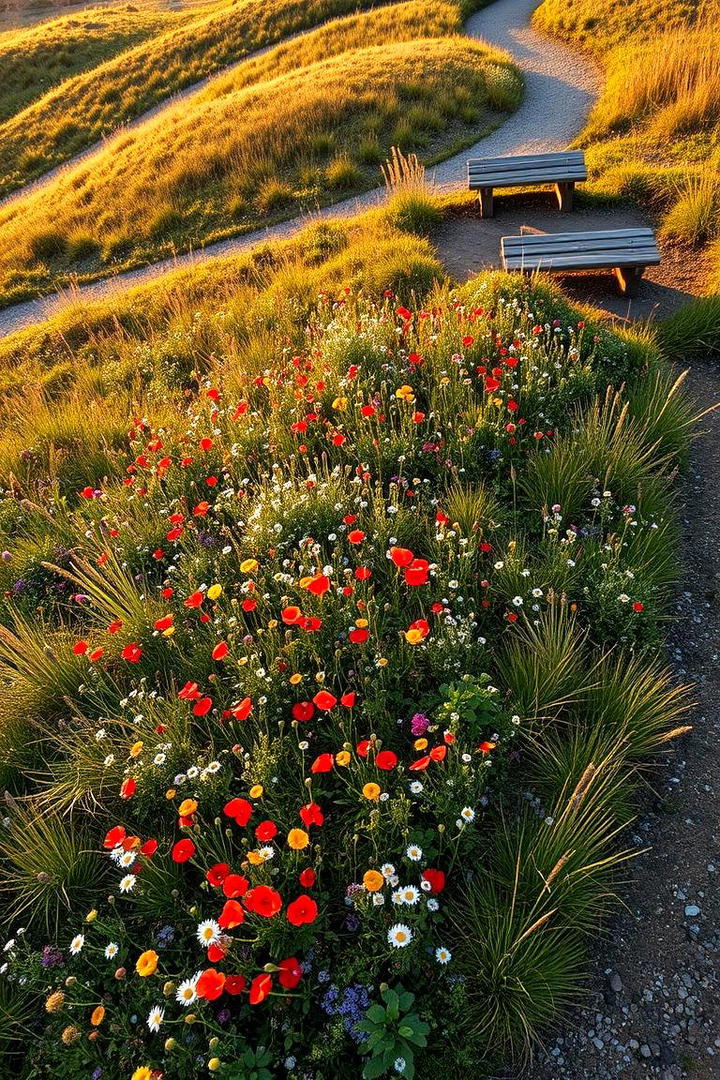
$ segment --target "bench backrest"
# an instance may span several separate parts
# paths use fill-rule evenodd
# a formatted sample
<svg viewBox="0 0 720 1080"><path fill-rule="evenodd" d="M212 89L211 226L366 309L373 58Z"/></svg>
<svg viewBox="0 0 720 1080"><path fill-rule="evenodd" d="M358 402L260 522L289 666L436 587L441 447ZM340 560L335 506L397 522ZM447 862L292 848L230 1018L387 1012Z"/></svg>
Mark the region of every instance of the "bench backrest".
<svg viewBox="0 0 720 1080"><path fill-rule="evenodd" d="M565 152L468 160L467 164L469 189L517 186L552 183L582 182L588 178L582 150Z"/></svg>

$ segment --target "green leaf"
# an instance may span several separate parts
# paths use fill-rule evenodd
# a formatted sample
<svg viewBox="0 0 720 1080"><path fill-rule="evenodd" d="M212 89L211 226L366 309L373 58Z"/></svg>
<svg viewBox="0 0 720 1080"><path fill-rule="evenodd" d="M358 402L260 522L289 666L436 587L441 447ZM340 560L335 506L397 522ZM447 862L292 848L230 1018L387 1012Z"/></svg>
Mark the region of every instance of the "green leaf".
<svg viewBox="0 0 720 1080"><path fill-rule="evenodd" d="M374 1004L370 1006L365 1015L366 1019L371 1021L376 1024L384 1024L386 1017L386 1011L380 1004Z"/></svg>

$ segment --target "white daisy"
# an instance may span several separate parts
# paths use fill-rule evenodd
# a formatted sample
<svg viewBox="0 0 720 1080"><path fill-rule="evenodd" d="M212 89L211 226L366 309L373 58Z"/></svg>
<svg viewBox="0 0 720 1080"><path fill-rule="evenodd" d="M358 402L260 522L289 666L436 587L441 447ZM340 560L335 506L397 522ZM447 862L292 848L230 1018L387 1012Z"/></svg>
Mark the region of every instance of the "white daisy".
<svg viewBox="0 0 720 1080"><path fill-rule="evenodd" d="M410 944L412 940L412 930L405 924L399 923L394 925L388 930L387 939L389 944L396 948L403 948Z"/></svg>
<svg viewBox="0 0 720 1080"><path fill-rule="evenodd" d="M380 871L385 878L388 879L392 877L395 873L395 867L390 863L386 863L381 866Z"/></svg>
<svg viewBox="0 0 720 1080"><path fill-rule="evenodd" d="M104 951L105 959L114 959L117 955L119 951L119 947L117 943L113 942L109 942Z"/></svg>
<svg viewBox="0 0 720 1080"><path fill-rule="evenodd" d="M128 874L122 878L119 884L120 893L129 893L134 889L136 882L136 876L132 874Z"/></svg>
<svg viewBox="0 0 720 1080"><path fill-rule="evenodd" d="M385 896L381 893L377 892L372 895L372 899L373 905L378 907L384 905L385 901Z"/></svg>
<svg viewBox="0 0 720 1080"><path fill-rule="evenodd" d="M159 1006L153 1006L150 1011L147 1020L147 1025L150 1031L154 1033L158 1032L164 1020L165 1010Z"/></svg>
<svg viewBox="0 0 720 1080"><path fill-rule="evenodd" d="M438 947L435 951L435 957L437 962L441 964L447 964L451 959L451 952L447 948L443 947Z"/></svg>
<svg viewBox="0 0 720 1080"><path fill-rule="evenodd" d="M407 858L415 862L420 861L423 853L421 848L415 845L412 845L407 848L406 853Z"/></svg>
<svg viewBox="0 0 720 1080"><path fill-rule="evenodd" d="M221 767L221 763L217 761L211 761L207 766L205 771L212 775L218 772Z"/></svg>
<svg viewBox="0 0 720 1080"><path fill-rule="evenodd" d="M131 851L124 851L120 857L117 860L118 865L123 868L130 866L134 863L135 859L135 854Z"/></svg>
<svg viewBox="0 0 720 1080"><path fill-rule="evenodd" d="M466 822L470 823L474 821L475 817L475 812L472 808L468 807L464 807L460 813L461 818Z"/></svg>
<svg viewBox="0 0 720 1080"><path fill-rule="evenodd" d="M69 950L72 955L77 955L82 949L85 942L85 938L83 934L78 934L72 939Z"/></svg>
<svg viewBox="0 0 720 1080"><path fill-rule="evenodd" d="M196 973L194 976L181 982L176 992L176 1000L183 1006L188 1007L197 1000L197 993L196 988L200 973Z"/></svg>
<svg viewBox="0 0 720 1080"><path fill-rule="evenodd" d="M415 780L410 783L409 788L412 794L420 794L423 790L423 784L419 781Z"/></svg>
<svg viewBox="0 0 720 1080"><path fill-rule="evenodd" d="M154 756L153 760L153 764L157 766L163 765L166 761L166 753L159 753Z"/></svg>
<svg viewBox="0 0 720 1080"><path fill-rule="evenodd" d="M206 947L215 944L219 941L221 934L221 929L218 923L211 918L200 923L197 928L197 937L201 945Z"/></svg>
<svg viewBox="0 0 720 1080"><path fill-rule="evenodd" d="M420 897L420 891L416 886L412 885L405 886L400 890L405 904L411 905L415 905L418 901Z"/></svg>
<svg viewBox="0 0 720 1080"><path fill-rule="evenodd" d="M391 897L393 904L397 905L401 905L405 903L404 897L401 889L397 889L397 890L393 892Z"/></svg>

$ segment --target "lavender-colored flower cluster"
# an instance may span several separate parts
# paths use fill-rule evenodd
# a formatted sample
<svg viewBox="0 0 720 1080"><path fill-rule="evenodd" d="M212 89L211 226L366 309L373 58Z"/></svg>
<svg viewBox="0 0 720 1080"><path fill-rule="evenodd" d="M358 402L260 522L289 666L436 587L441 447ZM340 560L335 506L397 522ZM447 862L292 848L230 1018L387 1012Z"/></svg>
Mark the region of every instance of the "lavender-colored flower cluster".
<svg viewBox="0 0 720 1080"><path fill-rule="evenodd" d="M321 1007L328 1016L341 1016L345 1032L357 1043L363 1042L367 1038L367 1034L356 1030L356 1026L363 1020L370 1005L368 988L361 984L354 984L347 987L341 992L337 985L332 984L325 993L321 1002Z"/></svg>
<svg viewBox="0 0 720 1080"><path fill-rule="evenodd" d="M40 960L42 968L53 968L59 966L63 961L63 955L54 945L46 945L43 949Z"/></svg>
<svg viewBox="0 0 720 1080"><path fill-rule="evenodd" d="M160 948L165 948L170 946L173 942L175 938L175 931L173 927L169 925L166 925L156 933L156 942Z"/></svg>
<svg viewBox="0 0 720 1080"><path fill-rule="evenodd" d="M430 724L429 718L421 713L415 713L410 721L411 732L414 737L418 737L424 735Z"/></svg>

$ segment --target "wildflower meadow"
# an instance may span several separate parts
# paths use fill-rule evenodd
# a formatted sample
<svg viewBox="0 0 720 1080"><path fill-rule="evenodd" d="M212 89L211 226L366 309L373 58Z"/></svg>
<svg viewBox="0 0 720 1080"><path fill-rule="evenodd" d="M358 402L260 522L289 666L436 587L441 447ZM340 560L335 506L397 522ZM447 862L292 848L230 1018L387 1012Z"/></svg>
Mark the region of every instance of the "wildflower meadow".
<svg viewBox="0 0 720 1080"><path fill-rule="evenodd" d="M5 803L0 831L3 899L0 1038L7 1067L26 1080L184 1080L212 1074L231 1080L478 1076L527 1059L547 1025L578 995L589 941L609 908L618 867L628 861L635 772L685 730L688 699L658 658L676 553L675 487L694 416L682 384L645 331L609 330L541 280L488 273L455 290L333 288L265 323L245 350L228 311L197 312L195 342L222 324L226 352L202 351L192 371L173 364L170 340L162 362L166 382L150 382L121 439L90 446L63 472L61 448L22 447L0 503L0 582L6 602L0 636Z"/></svg>

